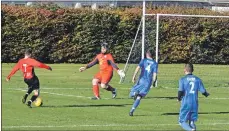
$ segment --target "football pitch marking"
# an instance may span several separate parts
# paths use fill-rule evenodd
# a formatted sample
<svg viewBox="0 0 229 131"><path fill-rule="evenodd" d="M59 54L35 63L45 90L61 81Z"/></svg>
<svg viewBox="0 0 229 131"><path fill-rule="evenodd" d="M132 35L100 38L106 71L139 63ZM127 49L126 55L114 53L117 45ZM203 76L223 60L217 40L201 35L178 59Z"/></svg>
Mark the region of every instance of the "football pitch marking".
<svg viewBox="0 0 229 131"><path fill-rule="evenodd" d="M75 95L65 94L57 93L49 92L45 92L41 91L41 93L53 95L62 96L70 97L85 98L89 99L92 97L83 96ZM206 98L208 99L217 100L228 100L229 98L229 97L223 98L214 97L216 98L213 97L213 98L208 97L210 98ZM9 90L24 91L28 91L26 90L25 89L24 87L24 89L20 88L18 89L9 89ZM101 99L108 100L113 99L111 98L104 98L104 97ZM164 98L159 98L162 99ZM165 97L164 99L166 99Z"/></svg>
<svg viewBox="0 0 229 131"><path fill-rule="evenodd" d="M54 95L61 96L74 97L80 98L84 98L91 99L91 97L83 96L76 95L62 94L58 93L46 92L41 92L41 93ZM26 91L28 90L22 89L14 89L13 90L22 91ZM112 99L110 98L101 98L106 100L108 99Z"/></svg>
<svg viewBox="0 0 229 131"><path fill-rule="evenodd" d="M126 127L130 126L131 127L146 126L177 126L180 124L102 124L104 125L100 124L86 125L82 124L82 125L55 125L39 126L35 125L37 126L31 126L33 125L29 126L27 125L26 127L25 125L19 126L2 126L2 128L64 128L69 127L67 128L82 127ZM196 125L205 126L210 126L225 125L229 125L229 123L207 123L203 124L198 124Z"/></svg>
<svg viewBox="0 0 229 131"><path fill-rule="evenodd" d="M92 90L92 88L62 88L50 87L42 86L42 89L40 90ZM153 90L154 88L159 89L163 89L161 90L165 89L168 90L166 89L175 90L179 90L177 88L165 87L160 88L156 87L155 87L150 90ZM128 88L118 88L118 90L130 90L132 87ZM28 89L24 87L23 87L19 87L16 89ZM219 87L225 89L229 89L229 87Z"/></svg>

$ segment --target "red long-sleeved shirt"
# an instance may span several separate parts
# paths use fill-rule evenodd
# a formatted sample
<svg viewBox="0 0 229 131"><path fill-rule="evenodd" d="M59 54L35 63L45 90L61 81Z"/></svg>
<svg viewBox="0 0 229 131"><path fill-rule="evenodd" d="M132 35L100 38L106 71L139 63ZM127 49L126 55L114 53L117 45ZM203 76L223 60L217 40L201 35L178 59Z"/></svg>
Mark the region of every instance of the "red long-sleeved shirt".
<svg viewBox="0 0 229 131"><path fill-rule="evenodd" d="M12 75L13 76L19 69L22 71L23 75L23 77L27 79L30 79L35 75L34 68L35 67L50 69L48 68L50 67L42 63L37 61L37 60L30 58L22 58L24 59L20 59L16 65L14 67L11 72L8 76L7 78L10 79Z"/></svg>
<svg viewBox="0 0 229 131"><path fill-rule="evenodd" d="M86 67L89 68L93 66L98 63L99 63L100 72L109 72L113 71L113 68L117 70L119 69L115 63L113 58L111 54L110 53L106 54L101 53L97 55L95 59L94 57L94 60L87 65Z"/></svg>

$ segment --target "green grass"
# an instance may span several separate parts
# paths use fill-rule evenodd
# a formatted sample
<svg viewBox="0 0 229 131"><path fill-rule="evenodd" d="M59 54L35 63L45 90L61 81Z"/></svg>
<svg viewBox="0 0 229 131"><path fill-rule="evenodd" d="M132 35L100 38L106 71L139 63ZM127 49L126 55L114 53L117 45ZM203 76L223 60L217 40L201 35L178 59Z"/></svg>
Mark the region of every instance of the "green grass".
<svg viewBox="0 0 229 131"><path fill-rule="evenodd" d="M159 66L158 87L151 90L146 98L142 100L133 117L129 117L128 114L134 100L128 98L129 90L133 84L118 84L119 78L116 72L110 84L118 89L118 94L117 99L111 99L111 93L100 89L101 95L103 99L98 101L93 101L86 97L92 97L91 81L93 76L97 71L97 66L82 73L78 73L78 68L82 65L74 64L58 64L50 65L54 68L52 72L41 69L36 69L36 73L40 79L41 91L41 96L44 103L44 107L35 107L31 109L21 103L21 98L25 92L26 86L23 81L21 74L20 72L14 75L9 83L5 82L5 78L12 68L13 64L2 64L2 130L182 130L178 124L178 114L180 104L173 97L177 96L178 79L183 75L183 64L172 64L164 65L162 64ZM195 65L195 71L194 73L202 79L208 92L210 92L210 97L206 98L201 95L199 97L199 119L197 123L198 130L229 130L229 72L229 67L225 65Z"/></svg>

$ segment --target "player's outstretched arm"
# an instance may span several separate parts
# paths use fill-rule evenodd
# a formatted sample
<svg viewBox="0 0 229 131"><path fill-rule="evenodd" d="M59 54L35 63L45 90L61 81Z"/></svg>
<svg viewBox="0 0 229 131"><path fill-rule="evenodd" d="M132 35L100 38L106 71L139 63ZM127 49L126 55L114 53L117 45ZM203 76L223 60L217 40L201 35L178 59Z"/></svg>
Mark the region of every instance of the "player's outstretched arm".
<svg viewBox="0 0 229 131"><path fill-rule="evenodd" d="M35 67L44 68L48 70L52 71L52 68L49 66L38 61L34 59L31 59L30 64Z"/></svg>
<svg viewBox="0 0 229 131"><path fill-rule="evenodd" d="M79 68L79 71L82 72L89 68L90 68L98 63L98 61L97 57L92 60L94 61L92 61L88 64L86 66L82 67Z"/></svg>
<svg viewBox="0 0 229 131"><path fill-rule="evenodd" d="M7 76L6 81L8 82L13 75L20 69L19 62L13 67L13 68L9 75Z"/></svg>
<svg viewBox="0 0 229 131"><path fill-rule="evenodd" d="M120 77L123 77L121 78L125 77L125 75L124 71L118 68L118 67L113 61L109 60L109 62L112 66L113 68L117 70L117 74L118 73Z"/></svg>
<svg viewBox="0 0 229 131"><path fill-rule="evenodd" d="M140 69L140 66L137 66L134 73L132 78L132 82L135 83L136 79L136 76Z"/></svg>

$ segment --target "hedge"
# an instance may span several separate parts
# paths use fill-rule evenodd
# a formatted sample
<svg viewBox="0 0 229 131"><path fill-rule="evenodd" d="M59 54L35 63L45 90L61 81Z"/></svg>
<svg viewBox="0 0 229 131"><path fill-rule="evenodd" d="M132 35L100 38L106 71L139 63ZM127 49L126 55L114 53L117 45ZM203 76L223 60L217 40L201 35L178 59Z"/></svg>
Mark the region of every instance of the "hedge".
<svg viewBox="0 0 229 131"><path fill-rule="evenodd" d="M56 10L51 10L43 8L8 6L2 6L1 12L2 18L2 62L16 62L19 58L23 57L23 52L25 48L32 48L34 52L34 57L42 62L51 63L86 63L92 60L95 55L100 52L100 43L106 41L110 47L110 51L114 56L116 63L124 63L126 60L141 18L141 8L99 9L100 10L59 8ZM202 63L225 64L229 64L229 19L192 18L172 17L161 17L160 22L160 37L159 39L160 63L181 63L185 62ZM228 15L229 13L220 14L206 9L202 9L192 8L188 9L183 7L175 7L148 9L147 13L168 13L191 14L226 15ZM146 48L150 47L155 48L155 26L156 22L154 17L147 18L146 27ZM132 55L136 58L133 62L138 62L141 56L140 55L136 56ZM140 52L140 47L138 44L136 52L138 55ZM138 38L139 43L141 32Z"/></svg>

